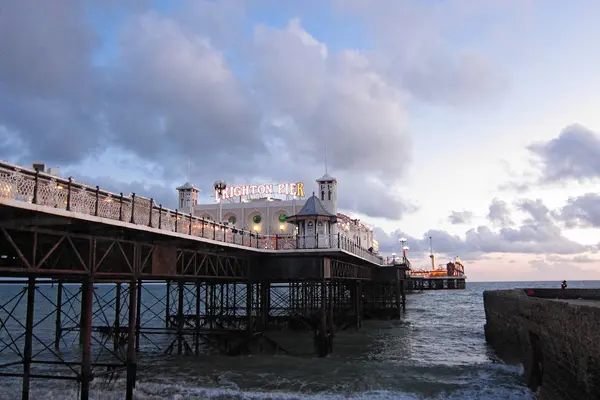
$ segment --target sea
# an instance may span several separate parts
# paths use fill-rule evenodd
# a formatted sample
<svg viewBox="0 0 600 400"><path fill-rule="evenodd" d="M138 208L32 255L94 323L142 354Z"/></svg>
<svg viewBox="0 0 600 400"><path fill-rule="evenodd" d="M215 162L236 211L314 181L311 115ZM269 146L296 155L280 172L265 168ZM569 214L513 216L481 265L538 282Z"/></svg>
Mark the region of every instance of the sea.
<svg viewBox="0 0 600 400"><path fill-rule="evenodd" d="M560 287L560 282L496 282L490 283L468 282L465 290L428 291L408 295L406 313L401 320L365 321L361 330L352 329L339 332L335 336L333 353L326 358L317 358L313 355L254 355L233 357L218 355L180 356L148 351L140 353L137 385L134 394L135 399L396 399L533 399L532 395L524 384L521 366L504 364L485 342L484 333L485 316L482 295L485 290L531 287ZM77 399L79 395L77 383L69 381L33 379L31 385L31 399ZM125 393L125 374L115 379L95 379L91 385L91 399L122 399ZM21 379L0 377L0 399L21 399ZM0 304L4 304L23 287L14 285L0 285ZM569 281L569 288L600 288L600 281ZM51 342L53 329L37 330L36 348L40 348L38 340ZM11 326L6 319L8 307L0 310L1 323L7 327ZM9 348L0 353L0 364L10 360ZM24 307L15 307L17 318L24 322ZM7 336L2 334L0 338L6 342ZM311 333L303 333L308 337L312 339Z"/></svg>

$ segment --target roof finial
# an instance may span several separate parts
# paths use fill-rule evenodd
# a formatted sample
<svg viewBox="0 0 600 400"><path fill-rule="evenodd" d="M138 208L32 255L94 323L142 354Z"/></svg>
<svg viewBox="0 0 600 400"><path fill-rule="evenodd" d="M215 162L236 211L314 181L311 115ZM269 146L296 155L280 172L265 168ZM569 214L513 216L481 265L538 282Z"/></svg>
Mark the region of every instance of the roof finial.
<svg viewBox="0 0 600 400"><path fill-rule="evenodd" d="M312 195L313 196L315 196L315 192L313 190Z"/></svg>

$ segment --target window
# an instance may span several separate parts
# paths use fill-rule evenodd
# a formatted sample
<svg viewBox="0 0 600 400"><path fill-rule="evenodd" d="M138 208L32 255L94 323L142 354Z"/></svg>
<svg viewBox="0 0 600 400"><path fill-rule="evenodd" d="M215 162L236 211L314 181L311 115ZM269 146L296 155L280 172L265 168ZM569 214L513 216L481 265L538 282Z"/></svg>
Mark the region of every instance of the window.
<svg viewBox="0 0 600 400"><path fill-rule="evenodd" d="M328 193L328 200L331 200L331 190L329 190Z"/></svg>
<svg viewBox="0 0 600 400"><path fill-rule="evenodd" d="M325 193L323 189L321 192L321 200L323 201L325 197Z"/></svg>
<svg viewBox="0 0 600 400"><path fill-rule="evenodd" d="M319 234L323 234L325 233L324 230L324 226L322 222L320 220L317 225L318 227L318 232Z"/></svg>

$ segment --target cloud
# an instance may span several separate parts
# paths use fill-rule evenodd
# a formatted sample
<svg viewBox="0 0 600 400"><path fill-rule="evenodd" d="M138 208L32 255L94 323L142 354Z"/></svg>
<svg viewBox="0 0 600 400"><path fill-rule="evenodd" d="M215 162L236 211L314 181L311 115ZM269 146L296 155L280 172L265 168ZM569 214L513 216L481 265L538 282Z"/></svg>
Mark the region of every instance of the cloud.
<svg viewBox="0 0 600 400"><path fill-rule="evenodd" d="M472 218L473 218L473 213L470 211L452 211L450 216L448 216L448 220L449 220L451 224L468 224L470 223Z"/></svg>
<svg viewBox="0 0 600 400"><path fill-rule="evenodd" d="M207 0L187 1L174 11L162 14L150 10L152 2L146 0L106 1L89 9L83 1L68 0L61 7L48 7L29 0L8 3L0 17L0 37L14 38L0 42L0 156L24 164L39 160L65 168L81 163L109 148L158 167L159 179L170 183L184 175L188 157L192 158L197 179L214 180L216 173L229 180L252 179L266 175L271 179L312 179L323 174L325 146L331 172L343 181L344 190L354 193L354 199L339 205L375 217L398 219L416 208L404 200L398 187L412 157L412 143L405 103L411 94L425 101L463 102L482 98L499 90L502 73L483 52L455 50L440 40L459 25L438 27L444 13L434 6L434 15L421 6L366 7L366 3L357 0L347 6L336 3L336 10L353 14L372 29L374 49L362 52L351 47L332 49L305 29L299 19L293 17L283 28L257 24L246 30L250 5L232 0L216 3ZM303 4L289 7L289 15L300 15L318 3ZM124 17L111 21L109 30L95 19L118 14ZM469 21L476 21L483 9L468 15ZM398 26L410 35L396 36ZM393 19L400 16L406 25ZM451 9L464 11L458 4Z"/></svg>
<svg viewBox="0 0 600 400"><path fill-rule="evenodd" d="M152 198L157 205L161 205L166 208L173 209L177 209L177 193L175 188L163 185L145 183L141 181L135 181L127 182L105 176L97 176L92 178L85 176L78 176L76 180L78 182L90 185L98 185L101 189L109 191L116 194L123 193L124 196L128 196L133 193L140 197Z"/></svg>
<svg viewBox="0 0 600 400"><path fill-rule="evenodd" d="M600 195L593 193L587 193L577 197L571 197L567 200L567 204L553 212L553 216L558 220L564 223L567 228L578 228L576 227L586 228L591 227L596 228L600 227Z"/></svg>
<svg viewBox="0 0 600 400"><path fill-rule="evenodd" d="M508 226L513 225L513 221L510 217L510 212L508 206L506 202L495 197L490 204L488 213L487 217L489 221L496 225L504 226Z"/></svg>
<svg viewBox="0 0 600 400"><path fill-rule="evenodd" d="M372 38L374 57L386 70L389 76L404 87L416 98L428 102L456 105L476 104L502 93L508 86L509 81L505 72L484 53L475 49L459 50L452 49L446 38L455 35L470 24L483 18L490 23L493 10L498 8L494 2L485 1L480 4L466 6L463 1L429 2L424 3L404 1L385 0L374 5L370 0L335 0L334 3L342 12L351 14L365 25Z"/></svg>
<svg viewBox="0 0 600 400"><path fill-rule="evenodd" d="M591 258L587 255L580 255L573 257L569 258L556 255L547 255L545 260L557 263L575 263L580 264L597 263L599 260Z"/></svg>
<svg viewBox="0 0 600 400"><path fill-rule="evenodd" d="M579 124L574 124L566 127L561 131L558 137L548 141L534 143L528 146L528 150L537 157L538 165L541 171L540 183L552 183L570 180L583 181L600 177L600 137L594 132Z"/></svg>
<svg viewBox="0 0 600 400"><path fill-rule="evenodd" d="M5 126L5 133L13 144L9 149L1 149L4 155L10 154L14 160L15 155L41 160L48 159L65 163L77 162L98 146L102 132L101 114L97 107L95 88L98 82L90 61L98 40L96 33L85 22L85 7L81 1L67 0L58 5L52 3L24 0L4 3L0 15L0 69L0 126Z"/></svg>
<svg viewBox="0 0 600 400"><path fill-rule="evenodd" d="M580 254L589 251L595 251L597 246L585 246L564 237L560 228L553 219L549 210L541 200L524 199L517 202L521 211L528 215L519 227L502 226L496 231L487 226L480 226L467 230L463 237L441 230L429 230L420 237L412 237L399 230L389 234L378 228L375 233L380 245L380 252L399 251L398 239L403 236L409 239L407 243L413 253L418 257L429 249L429 237L432 238L434 252L452 256L459 256L466 259L478 259L487 253L556 254ZM505 221L506 213L501 213L500 216L505 217L499 221ZM498 204L497 198L492 204ZM502 209L506 210L505 203Z"/></svg>

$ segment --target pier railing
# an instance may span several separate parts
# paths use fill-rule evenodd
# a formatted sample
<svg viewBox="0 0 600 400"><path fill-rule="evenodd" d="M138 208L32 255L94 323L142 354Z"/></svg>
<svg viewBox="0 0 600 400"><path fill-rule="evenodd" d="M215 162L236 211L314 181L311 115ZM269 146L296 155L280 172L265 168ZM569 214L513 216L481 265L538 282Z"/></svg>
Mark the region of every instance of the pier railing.
<svg viewBox="0 0 600 400"><path fill-rule="evenodd" d="M286 235L264 235L218 223L176 210L168 209L156 204L153 199L134 194L115 193L74 181L72 177L65 179L44 172L21 167L0 161L0 197L52 208L119 221L130 224L144 226L170 232L175 232L231 244L260 249L282 250L303 249L340 249L354 254L377 264L385 264L381 257L360 246L355 242L342 234Z"/></svg>

